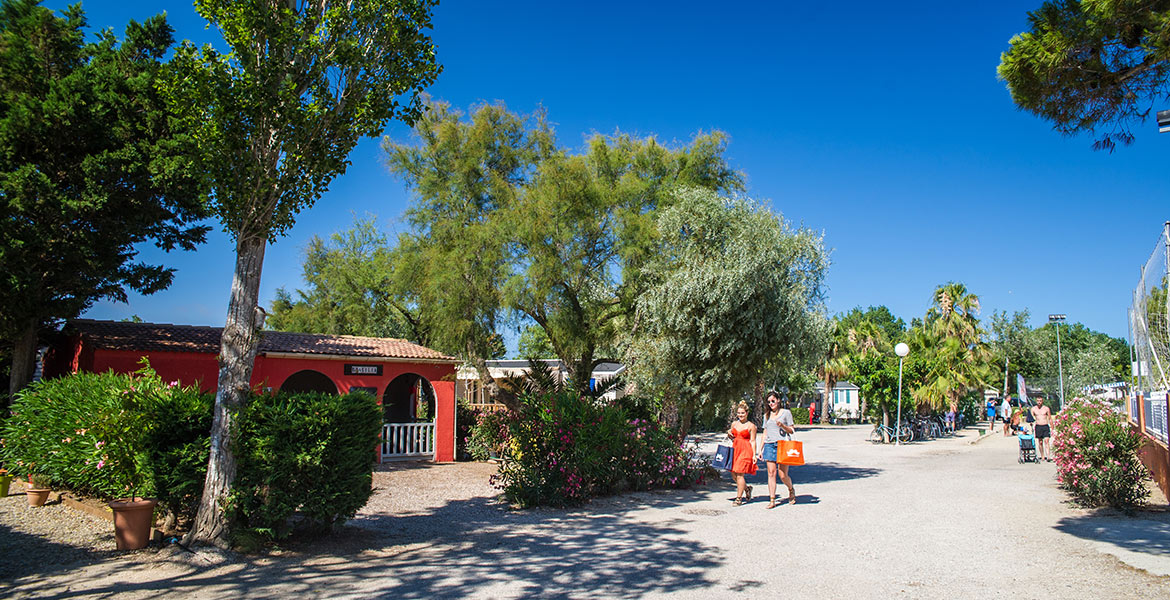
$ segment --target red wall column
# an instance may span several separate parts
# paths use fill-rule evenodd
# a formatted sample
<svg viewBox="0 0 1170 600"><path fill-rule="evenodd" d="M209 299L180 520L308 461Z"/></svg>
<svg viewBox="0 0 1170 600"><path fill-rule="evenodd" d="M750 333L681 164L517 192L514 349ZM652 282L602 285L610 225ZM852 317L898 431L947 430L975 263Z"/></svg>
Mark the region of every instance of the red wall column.
<svg viewBox="0 0 1170 600"><path fill-rule="evenodd" d="M456 412L455 399L455 381L431 381L436 397L436 445L435 462L451 462L455 460L455 416Z"/></svg>

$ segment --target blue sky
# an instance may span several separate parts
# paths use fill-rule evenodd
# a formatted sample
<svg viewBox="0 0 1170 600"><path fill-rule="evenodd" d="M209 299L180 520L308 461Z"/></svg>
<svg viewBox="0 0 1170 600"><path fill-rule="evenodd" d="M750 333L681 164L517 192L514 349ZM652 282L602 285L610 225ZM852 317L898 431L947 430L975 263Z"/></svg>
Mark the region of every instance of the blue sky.
<svg viewBox="0 0 1170 600"><path fill-rule="evenodd" d="M1114 336L1127 337L1126 311L1137 276L1167 218L1165 168L1170 135L1159 137L1154 122L1137 132L1136 144L1111 153L1093 152L1090 137L1065 138L1040 119L1016 110L994 70L1011 37L1026 28L1026 13L1041 4L1031 0L973 5L931 2L873 3L644 3L445 2L435 12L433 36L444 71L429 93L458 107L499 99L519 113L545 107L563 146L577 148L590 133L626 132L685 142L696 132L718 129L730 134L729 160L748 175L749 195L766 202L791 221L823 232L833 260L826 280L830 312L883 303L906 320L924 314L935 286L953 279L981 297L984 318L996 310L1031 310L1034 326L1053 311ZM268 249L261 289L262 304L269 305L277 288L301 286L301 260L308 239L348 228L355 214L374 213L387 231L399 232L410 191L385 169L378 139L364 140L351 155L352 167L288 234ZM224 321L233 262L232 243L218 230L199 251L161 256L179 270L172 288L149 297L132 296L129 304L100 303L85 314L89 318L118 319L135 314L148 321L216 325ZM127 20L166 10L178 39L217 40L188 2L82 2L92 26L122 31ZM410 131L396 123L386 133L402 140ZM145 248L142 257L157 261L162 253Z"/></svg>

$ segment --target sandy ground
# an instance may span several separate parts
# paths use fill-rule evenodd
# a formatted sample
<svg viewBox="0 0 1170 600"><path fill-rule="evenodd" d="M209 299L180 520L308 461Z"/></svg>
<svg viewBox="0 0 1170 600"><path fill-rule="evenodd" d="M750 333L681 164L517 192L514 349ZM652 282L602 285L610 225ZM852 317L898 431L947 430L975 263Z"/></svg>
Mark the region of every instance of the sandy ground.
<svg viewBox="0 0 1170 600"><path fill-rule="evenodd" d="M806 598L1170 598L1170 516L1164 508L1130 517L1074 508L1056 486L1052 464L1018 464L1015 438L993 438L971 445L972 436L894 447L865 443L868 426L801 431L810 465L794 468L798 503L767 510L764 469L753 479L756 501L734 508L730 481L692 490L634 494L599 500L579 509L514 511L499 503L487 481L492 464L400 464L376 475L377 495L358 517L332 538L310 544L294 544L270 556L230 559L212 565L177 548L133 553L81 552L21 521L8 504L25 500L18 495L0 500L0 597L117 598L263 598L281 596L336 598L644 598L783 597ZM69 556L65 561L14 561L31 544L44 546L37 552Z"/></svg>

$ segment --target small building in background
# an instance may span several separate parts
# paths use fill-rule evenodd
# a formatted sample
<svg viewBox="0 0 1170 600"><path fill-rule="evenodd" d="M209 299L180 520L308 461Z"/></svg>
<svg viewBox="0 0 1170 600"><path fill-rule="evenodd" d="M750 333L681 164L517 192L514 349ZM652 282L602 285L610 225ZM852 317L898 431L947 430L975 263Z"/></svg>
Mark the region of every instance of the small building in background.
<svg viewBox="0 0 1170 600"><path fill-rule="evenodd" d="M375 397L383 409L383 439L377 459L428 458L442 462L455 460L455 390L458 359L401 339L263 331L251 378L252 388L263 391L343 393L363 391ZM44 360L44 377L80 372L104 372L131 373L138 370L144 356L163 380L198 386L206 392L215 392L219 373L218 356L223 328L215 327L88 320L77 319L67 323L58 342L51 346Z"/></svg>
<svg viewBox="0 0 1170 600"><path fill-rule="evenodd" d="M848 381L837 381L834 385L830 400L833 413L837 418L852 419L858 419L862 416L860 412L861 408L860 388ZM824 381L817 381L815 389L819 416L820 407L824 406Z"/></svg>
<svg viewBox="0 0 1170 600"><path fill-rule="evenodd" d="M466 403L470 408L486 411L499 410L503 405L492 401L484 391L481 378L475 366L465 364L459 367L457 377L459 398L466 399ZM486 360L489 376L499 384L506 385L508 381L523 378L531 372L530 362L526 359ZM596 366L591 374L590 385L595 390L599 385L604 386L625 372L626 365L616 362L603 362ZM559 359L540 359L535 362L549 368L559 382L564 382L568 376L568 371ZM624 385L608 391L601 397L612 401L632 393L629 385Z"/></svg>

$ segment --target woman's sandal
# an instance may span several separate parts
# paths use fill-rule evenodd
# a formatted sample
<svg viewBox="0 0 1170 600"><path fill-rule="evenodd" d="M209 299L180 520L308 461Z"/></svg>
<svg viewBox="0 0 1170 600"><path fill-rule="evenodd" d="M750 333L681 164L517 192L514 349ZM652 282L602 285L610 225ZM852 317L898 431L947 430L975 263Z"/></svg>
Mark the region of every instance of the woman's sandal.
<svg viewBox="0 0 1170 600"><path fill-rule="evenodd" d="M744 502L742 499L738 498L734 501L734 505L737 506L741 506Z"/></svg>
<svg viewBox="0 0 1170 600"><path fill-rule="evenodd" d="M788 503L792 504L796 504L797 497L794 491L790 491L790 494L788 499Z"/></svg>
<svg viewBox="0 0 1170 600"><path fill-rule="evenodd" d="M773 497L770 497L770 502L768 506L767 507L768 509L772 509L776 507L777 505L775 496L771 496Z"/></svg>
<svg viewBox="0 0 1170 600"><path fill-rule="evenodd" d="M752 494L752 487L751 485L747 485L745 491L745 502L751 500Z"/></svg>

